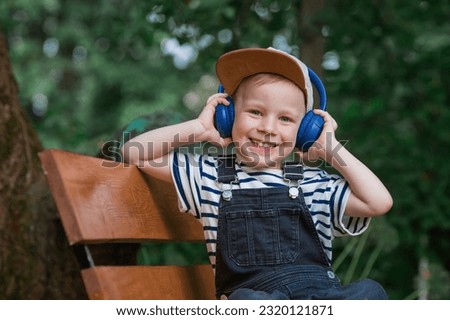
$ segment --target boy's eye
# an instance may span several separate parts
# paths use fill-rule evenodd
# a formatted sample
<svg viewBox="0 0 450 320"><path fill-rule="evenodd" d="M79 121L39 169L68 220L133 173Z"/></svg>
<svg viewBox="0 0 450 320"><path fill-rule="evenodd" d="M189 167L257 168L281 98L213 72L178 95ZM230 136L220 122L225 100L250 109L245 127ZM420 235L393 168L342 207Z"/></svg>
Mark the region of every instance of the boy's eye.
<svg viewBox="0 0 450 320"><path fill-rule="evenodd" d="M285 116L281 117L280 116L280 120L283 122L290 122L291 121L289 117L283 117Z"/></svg>
<svg viewBox="0 0 450 320"><path fill-rule="evenodd" d="M261 112L257 110L250 110L249 113L255 115L261 115Z"/></svg>

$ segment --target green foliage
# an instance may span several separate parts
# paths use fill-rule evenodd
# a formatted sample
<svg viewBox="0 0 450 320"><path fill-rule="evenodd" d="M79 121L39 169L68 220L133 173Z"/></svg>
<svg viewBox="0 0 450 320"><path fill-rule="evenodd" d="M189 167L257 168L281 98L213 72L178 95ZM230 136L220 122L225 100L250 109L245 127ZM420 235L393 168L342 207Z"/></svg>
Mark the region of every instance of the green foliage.
<svg viewBox="0 0 450 320"><path fill-rule="evenodd" d="M111 133L138 117L160 110L168 112L177 111L188 117L194 116L202 106L205 97L216 91L217 83L213 76L202 82L202 76L212 74L216 58L228 48L240 45L271 45L274 34L286 34L284 27L280 30L279 25L293 20L294 15L289 11L290 1L279 1L276 6L267 1L254 3L253 10L240 8L251 4L248 0L240 3L217 1L121 1L117 0L85 1L80 0L42 1L10 1L0 2L0 27L7 33L14 70L21 89L21 102L32 118L45 147L61 148L83 153L94 154ZM224 6L224 11L215 9ZM242 25L236 26L236 20Z"/></svg>
<svg viewBox="0 0 450 320"><path fill-rule="evenodd" d="M444 153L450 145L450 132L448 124L450 117L449 67L450 63L449 20L450 9L445 1L402 3L398 1L367 2L331 1L322 18L329 24L328 49L339 54L340 69L326 72L326 79L330 101L329 105L341 128L337 134L350 141L346 146L379 175L394 197L394 207L386 217L390 229L394 229L399 242L393 250L383 250L376 264L381 269L388 265L380 279L387 285L394 298L403 298L406 290L414 291L414 278L418 271L418 261L424 257L430 258L443 273L449 274L450 261L448 257L450 229L449 165ZM439 286L430 286L429 296L440 290ZM442 277L438 273L430 275L430 283ZM440 298L450 298L450 292L446 288ZM382 229L376 236L389 237ZM337 15L340 23L332 23ZM366 249L377 251L376 247Z"/></svg>
<svg viewBox="0 0 450 320"><path fill-rule="evenodd" d="M138 253L138 263L144 265L182 265L205 264L209 263L207 252L204 243L147 243L142 245Z"/></svg>
<svg viewBox="0 0 450 320"><path fill-rule="evenodd" d="M266 47L271 45L298 52L299 47L298 12L299 1L277 0L146 1L116 0L83 1L79 0L7 0L0 2L0 27L8 38L15 76L19 84L21 103L30 115L44 145L94 155L106 141L113 139L135 119L148 119L149 114L159 112L184 118L195 117L206 99L217 87L214 71L215 60L220 54L233 48L252 46ZM450 262L449 165L445 155L450 145L450 73L450 8L445 0L409 2L329 0L317 18L326 24L321 33L326 37L326 53L324 57L324 79L329 99L329 110L339 123L338 138L349 141L346 146L374 171L388 187L394 198L395 206L387 216L373 221L369 232L358 238L336 240L335 265L341 278L350 281L362 276L370 276L384 284L392 298L418 298L418 278L425 279L419 271L419 262L426 258L430 265L427 278L429 298L450 298L449 287L441 284L449 278Z"/></svg>

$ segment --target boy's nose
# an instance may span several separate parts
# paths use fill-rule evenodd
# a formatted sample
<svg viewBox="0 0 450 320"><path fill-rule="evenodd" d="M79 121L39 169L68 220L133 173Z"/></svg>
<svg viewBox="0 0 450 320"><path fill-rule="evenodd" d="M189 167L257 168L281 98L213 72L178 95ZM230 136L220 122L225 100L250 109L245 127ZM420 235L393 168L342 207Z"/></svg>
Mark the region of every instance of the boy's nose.
<svg viewBox="0 0 450 320"><path fill-rule="evenodd" d="M264 133L267 134L274 134L276 131L276 121L270 117L266 117L260 121L259 130Z"/></svg>

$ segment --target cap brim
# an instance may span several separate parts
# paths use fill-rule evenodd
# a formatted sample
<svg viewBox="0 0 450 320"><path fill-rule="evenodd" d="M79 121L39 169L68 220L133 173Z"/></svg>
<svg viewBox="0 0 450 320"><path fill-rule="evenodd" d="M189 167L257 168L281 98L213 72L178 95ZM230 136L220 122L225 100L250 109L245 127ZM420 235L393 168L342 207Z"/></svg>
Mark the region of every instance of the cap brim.
<svg viewBox="0 0 450 320"><path fill-rule="evenodd" d="M228 94L233 95L241 82L247 77L260 73L270 73L277 74L286 78L294 83L307 95L304 73L298 61L292 56L279 50L268 48L269 49L259 48L246 48L232 51L221 56L216 63L216 73L219 80Z"/></svg>

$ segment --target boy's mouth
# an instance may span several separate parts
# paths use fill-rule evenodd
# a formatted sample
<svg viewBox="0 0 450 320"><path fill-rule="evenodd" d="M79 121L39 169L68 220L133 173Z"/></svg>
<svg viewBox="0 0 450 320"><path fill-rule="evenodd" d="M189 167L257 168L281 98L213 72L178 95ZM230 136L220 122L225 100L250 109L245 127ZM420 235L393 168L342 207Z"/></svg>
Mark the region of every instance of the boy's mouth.
<svg viewBox="0 0 450 320"><path fill-rule="evenodd" d="M258 141L250 139L254 146L260 148L273 148L277 147L277 144L272 142L266 141Z"/></svg>

